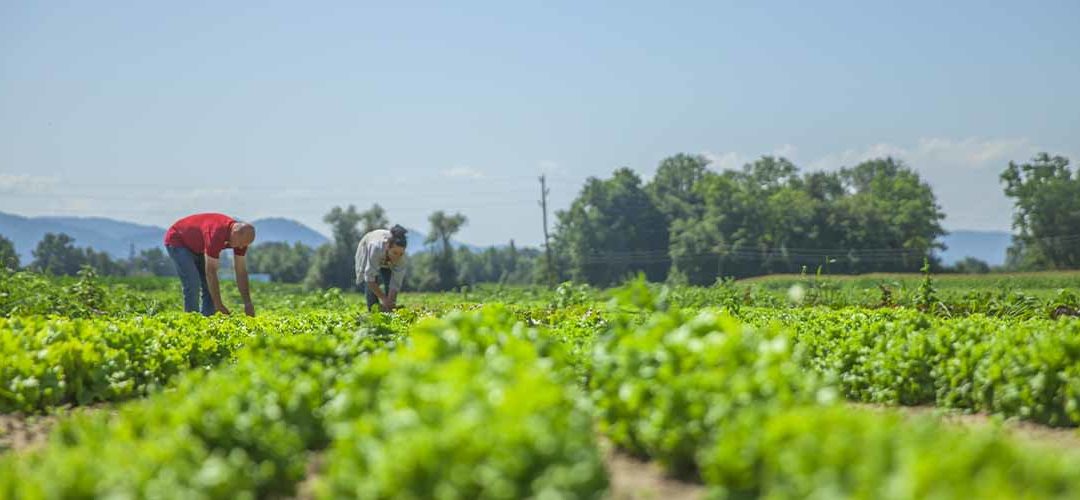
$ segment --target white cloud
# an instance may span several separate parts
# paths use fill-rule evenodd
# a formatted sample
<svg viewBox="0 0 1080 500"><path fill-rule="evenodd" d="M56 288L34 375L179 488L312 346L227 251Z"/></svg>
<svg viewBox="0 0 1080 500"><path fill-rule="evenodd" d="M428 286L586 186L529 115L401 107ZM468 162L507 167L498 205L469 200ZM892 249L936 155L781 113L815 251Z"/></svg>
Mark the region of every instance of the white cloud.
<svg viewBox="0 0 1080 500"><path fill-rule="evenodd" d="M893 157L907 161L908 154L905 149L885 143L878 143L866 147L849 149L839 152L828 154L810 162L806 166L812 170L830 170L848 166L852 166L865 160L886 157Z"/></svg>
<svg viewBox="0 0 1080 500"><path fill-rule="evenodd" d="M25 193L39 193L46 192L59 183L58 177L46 177L23 174L0 174L0 193L10 194Z"/></svg>
<svg viewBox="0 0 1080 500"><path fill-rule="evenodd" d="M774 149L774 150L768 154L771 156L780 157L791 159L798 155L798 148L791 144L784 144Z"/></svg>
<svg viewBox="0 0 1080 500"><path fill-rule="evenodd" d="M855 148L823 156L807 164L810 169L833 169L854 165L865 160L890 156L904 161L916 169L921 169L920 165L954 168L981 169L991 167L1001 169L1011 160L1025 160L1035 153L1036 149L1027 139L1017 138L986 140L975 138L957 140L945 138L921 138L914 146L903 146L886 143L879 143L860 148Z"/></svg>
<svg viewBox="0 0 1080 500"><path fill-rule="evenodd" d="M442 172L443 177L460 178L481 179L487 176L481 171L472 167L462 166L459 166L444 170Z"/></svg>
<svg viewBox="0 0 1080 500"><path fill-rule="evenodd" d="M795 145L789 144L783 144L768 152L758 155L746 155L731 151L722 153L717 153L708 151L701 153L709 162L714 169L721 170L737 169L763 156L770 156L787 158L793 160L798 153L798 149Z"/></svg>
<svg viewBox="0 0 1080 500"><path fill-rule="evenodd" d="M710 162L710 165L719 170L736 169L746 163L745 159L737 153L733 152L719 153L705 152L701 154Z"/></svg>

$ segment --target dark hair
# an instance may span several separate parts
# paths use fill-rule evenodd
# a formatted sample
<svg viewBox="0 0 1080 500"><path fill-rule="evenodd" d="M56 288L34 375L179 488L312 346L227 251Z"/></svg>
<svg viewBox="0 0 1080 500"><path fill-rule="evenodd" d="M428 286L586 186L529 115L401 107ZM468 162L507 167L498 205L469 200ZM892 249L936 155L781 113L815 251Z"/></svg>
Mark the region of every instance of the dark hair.
<svg viewBox="0 0 1080 500"><path fill-rule="evenodd" d="M391 238L390 240L392 245L399 246L404 248L407 247L407 241L406 236L407 230L400 225L394 225L390 230L391 234Z"/></svg>

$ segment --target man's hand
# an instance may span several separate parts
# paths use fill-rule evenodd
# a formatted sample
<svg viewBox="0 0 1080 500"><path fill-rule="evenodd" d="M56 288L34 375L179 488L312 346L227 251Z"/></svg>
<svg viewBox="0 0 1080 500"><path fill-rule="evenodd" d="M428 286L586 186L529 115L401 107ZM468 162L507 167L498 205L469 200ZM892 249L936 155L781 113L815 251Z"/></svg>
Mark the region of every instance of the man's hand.
<svg viewBox="0 0 1080 500"><path fill-rule="evenodd" d="M225 315L230 315L231 313L227 307L223 304L219 304L215 306L216 312Z"/></svg>
<svg viewBox="0 0 1080 500"><path fill-rule="evenodd" d="M254 303L249 302L245 303L244 310L246 315L252 317L256 316L255 315L255 308L253 304Z"/></svg>

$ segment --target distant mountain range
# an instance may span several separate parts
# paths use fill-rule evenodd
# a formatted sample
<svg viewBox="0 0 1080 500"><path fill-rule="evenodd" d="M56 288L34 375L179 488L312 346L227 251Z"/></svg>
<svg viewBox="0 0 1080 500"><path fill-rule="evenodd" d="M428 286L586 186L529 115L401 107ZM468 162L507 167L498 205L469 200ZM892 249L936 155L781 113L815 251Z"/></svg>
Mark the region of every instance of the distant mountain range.
<svg viewBox="0 0 1080 500"><path fill-rule="evenodd" d="M133 249L137 253L145 249L161 247L166 229L158 226L146 225L99 217L62 217L50 216L28 217L0 212L0 234L12 241L23 265L31 262L33 250L46 233L64 233L74 238L76 247L89 247L106 252L115 258L127 258ZM275 242L300 243L316 248L330 240L326 236L295 220L284 218L265 218L252 221L257 229L257 243ZM426 235L418 231L409 230L410 248L421 248ZM478 246L454 241L455 246L465 246L474 251L483 250Z"/></svg>

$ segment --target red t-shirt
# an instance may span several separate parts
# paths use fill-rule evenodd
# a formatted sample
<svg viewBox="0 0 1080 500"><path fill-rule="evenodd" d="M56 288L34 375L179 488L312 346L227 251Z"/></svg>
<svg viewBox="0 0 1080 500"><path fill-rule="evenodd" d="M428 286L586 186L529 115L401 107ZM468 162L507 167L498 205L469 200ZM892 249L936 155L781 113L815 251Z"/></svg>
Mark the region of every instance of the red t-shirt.
<svg viewBox="0 0 1080 500"><path fill-rule="evenodd" d="M219 258L221 251L229 246L230 227L235 220L225 215L216 213L205 213L188 216L177 221L165 233L164 242L166 246L175 247L184 247L197 254L204 254L214 258ZM242 256L246 254L247 247L234 248L234 255Z"/></svg>

